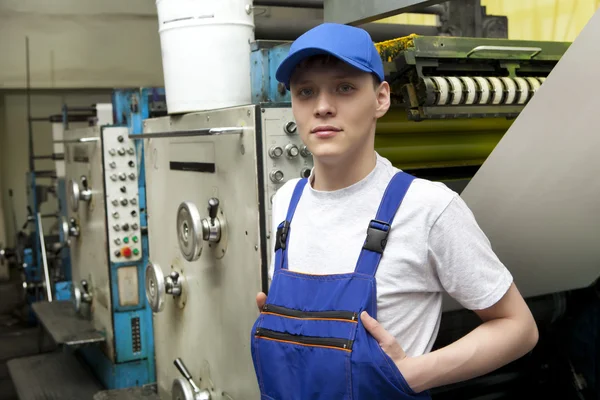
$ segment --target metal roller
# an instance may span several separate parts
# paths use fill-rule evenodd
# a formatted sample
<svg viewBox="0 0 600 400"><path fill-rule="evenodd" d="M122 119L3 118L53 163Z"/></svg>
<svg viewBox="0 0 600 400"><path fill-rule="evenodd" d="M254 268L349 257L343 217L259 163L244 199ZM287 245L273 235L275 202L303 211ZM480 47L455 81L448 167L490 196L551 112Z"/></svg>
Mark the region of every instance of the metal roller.
<svg viewBox="0 0 600 400"><path fill-rule="evenodd" d="M459 77L462 82L464 86L464 90L466 94L466 98L465 99L464 104L470 105L474 104L476 100L477 94L476 84L473 78L469 77Z"/></svg>
<svg viewBox="0 0 600 400"><path fill-rule="evenodd" d="M531 90L531 96L533 96L535 92L539 89L542 84L541 83L537 78L528 77L527 79L526 77L528 83L529 81L529 86Z"/></svg>
<svg viewBox="0 0 600 400"><path fill-rule="evenodd" d="M504 104L513 104L514 101L516 97L517 91L517 86L514 80L508 77L500 77L501 81L503 82L506 89L506 96L504 102Z"/></svg>
<svg viewBox="0 0 600 400"><path fill-rule="evenodd" d="M450 84L452 96L451 100L451 104L454 105L458 105L462 103L463 97L463 86L460 79L457 77L446 77L446 79Z"/></svg>
<svg viewBox="0 0 600 400"><path fill-rule="evenodd" d="M502 83L500 79L496 77L489 77L486 79L488 79L492 86L492 90L493 94L492 99L492 104L496 105L501 104L502 100L504 96L504 89Z"/></svg>
<svg viewBox="0 0 600 400"><path fill-rule="evenodd" d="M525 104L528 99L529 95L529 86L527 82L524 78L518 77L517 77L513 79L516 82L518 89L517 91L519 95L518 96L517 103L520 104Z"/></svg>
<svg viewBox="0 0 600 400"><path fill-rule="evenodd" d="M479 88L480 94L478 104L487 104L490 98L491 92L490 82L485 78L483 77L475 77L473 78L478 85L478 90Z"/></svg>
<svg viewBox="0 0 600 400"><path fill-rule="evenodd" d="M446 105L448 101L450 94L450 89L448 81L442 77L432 77L432 79L435 83L437 87L439 93L438 98L437 105Z"/></svg>
<svg viewBox="0 0 600 400"><path fill-rule="evenodd" d="M423 82L425 87L426 99L426 103L427 105L431 105L436 104L437 94L437 89L436 85L432 79L428 77L427 77L423 79Z"/></svg>

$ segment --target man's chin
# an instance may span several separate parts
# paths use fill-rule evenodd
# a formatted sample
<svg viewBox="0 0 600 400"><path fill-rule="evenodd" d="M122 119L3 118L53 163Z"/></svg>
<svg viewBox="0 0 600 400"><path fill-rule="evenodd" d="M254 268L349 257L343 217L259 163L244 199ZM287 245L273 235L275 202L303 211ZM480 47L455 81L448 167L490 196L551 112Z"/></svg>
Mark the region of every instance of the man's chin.
<svg viewBox="0 0 600 400"><path fill-rule="evenodd" d="M340 160L344 158L345 152L338 146L329 144L325 145L317 146L312 152L314 160L317 161L317 160L321 163L327 164L339 162Z"/></svg>

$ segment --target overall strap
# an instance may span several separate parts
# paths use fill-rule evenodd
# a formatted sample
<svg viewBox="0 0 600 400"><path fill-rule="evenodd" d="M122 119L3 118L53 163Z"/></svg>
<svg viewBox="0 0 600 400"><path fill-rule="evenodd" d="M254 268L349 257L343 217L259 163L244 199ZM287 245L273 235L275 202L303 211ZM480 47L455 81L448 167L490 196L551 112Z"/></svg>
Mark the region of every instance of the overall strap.
<svg viewBox="0 0 600 400"><path fill-rule="evenodd" d="M286 269L288 264L287 251L286 251L289 241L289 236L290 226L296 209L303 192L304 188L308 181L307 177L298 181L291 198L287 213L286 219L278 225L275 240L275 271L281 268Z"/></svg>
<svg viewBox="0 0 600 400"><path fill-rule="evenodd" d="M367 236L358 260L355 272L369 275L374 277L380 261L387 243L387 240L393 219L403 200L411 184L415 177L403 172L398 172L392 179L388 185L384 194L378 210L375 219L370 221L367 231Z"/></svg>

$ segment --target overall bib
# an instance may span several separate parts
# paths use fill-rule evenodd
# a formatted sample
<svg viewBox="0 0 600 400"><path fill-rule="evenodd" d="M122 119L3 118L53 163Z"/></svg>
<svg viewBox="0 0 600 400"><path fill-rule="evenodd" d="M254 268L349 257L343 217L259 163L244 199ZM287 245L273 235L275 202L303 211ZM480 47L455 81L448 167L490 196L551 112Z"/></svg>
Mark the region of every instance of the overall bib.
<svg viewBox="0 0 600 400"><path fill-rule="evenodd" d="M377 318L377 307L375 274L384 250L391 223L414 177L400 172L394 176L386 189L375 219L370 221L365 242L353 273L328 275L311 275L289 271L287 255L291 220L308 179L301 179L295 188L285 220L278 227L275 246L275 270L267 301L253 327L251 342L251 352L262 399L283 400L400 399L430 399L428 392L414 393L390 357L385 354L376 340L366 331L360 319L360 313L366 310L373 318Z"/></svg>

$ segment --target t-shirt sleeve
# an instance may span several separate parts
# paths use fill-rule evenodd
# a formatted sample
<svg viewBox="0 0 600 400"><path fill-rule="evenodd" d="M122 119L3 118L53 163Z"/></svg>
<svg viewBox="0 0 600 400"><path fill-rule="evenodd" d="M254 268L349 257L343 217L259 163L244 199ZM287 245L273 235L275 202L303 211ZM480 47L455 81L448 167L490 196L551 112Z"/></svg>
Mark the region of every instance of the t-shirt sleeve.
<svg viewBox="0 0 600 400"><path fill-rule="evenodd" d="M474 215L460 196L456 195L440 215L431 228L428 241L428 257L435 269L444 289L465 308L475 310L488 308L498 302L507 291L513 281L513 277L494 252L488 239L477 223Z"/></svg>

